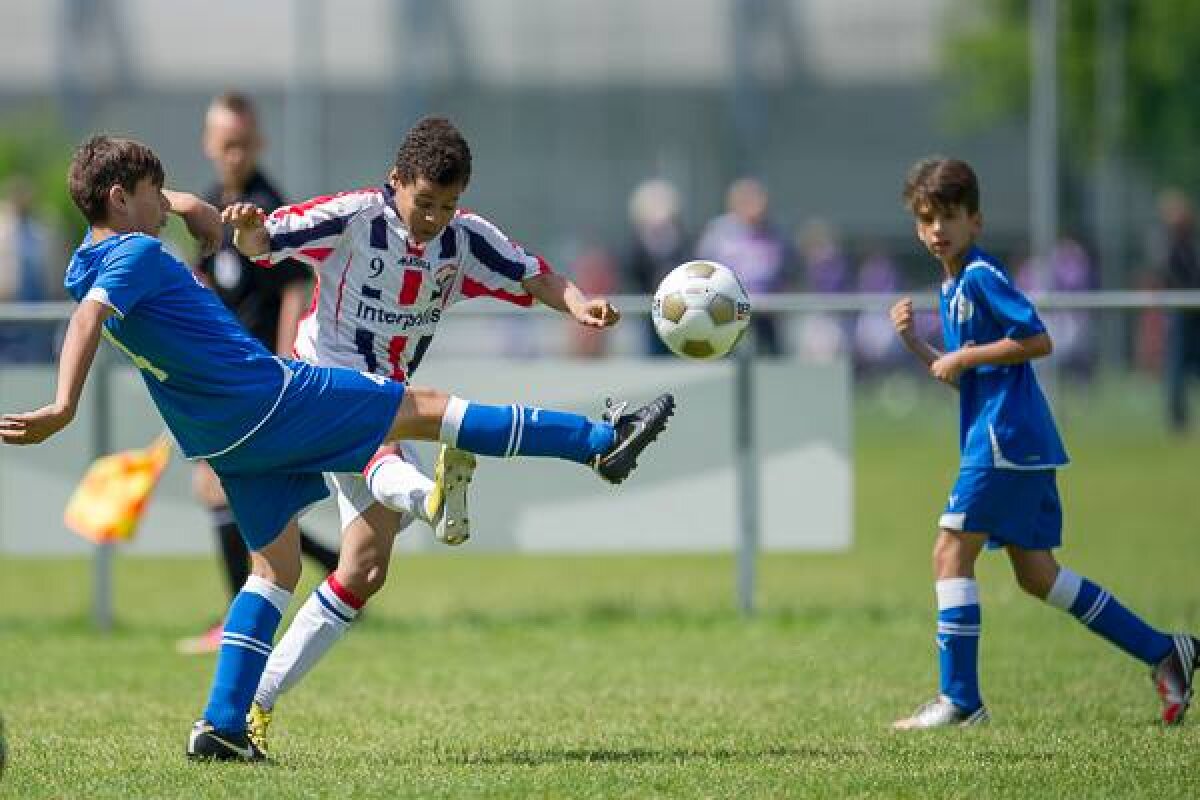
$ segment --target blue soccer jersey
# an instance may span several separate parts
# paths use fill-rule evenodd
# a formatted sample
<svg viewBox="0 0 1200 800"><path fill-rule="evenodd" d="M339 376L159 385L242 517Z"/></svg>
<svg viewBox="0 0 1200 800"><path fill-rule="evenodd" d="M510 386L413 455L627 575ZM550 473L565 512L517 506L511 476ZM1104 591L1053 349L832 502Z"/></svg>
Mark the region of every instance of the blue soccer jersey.
<svg viewBox="0 0 1200 800"><path fill-rule="evenodd" d="M210 457L235 447L260 425L277 405L290 379L290 369L245 330L212 291L202 285L187 266L164 250L159 239L139 233L119 235L94 243L89 232L67 269L63 285L75 300L93 299L112 308L116 313L104 322L104 334L138 366L154 402L184 452L190 458Z"/></svg>
<svg viewBox="0 0 1200 800"><path fill-rule="evenodd" d="M985 365L963 371L959 379L960 403L960 449L962 466L1016 469L1046 469L1065 465L1069 461L1049 408L1030 362L1013 365ZM963 272L942 284L940 308L946 351L951 352L970 345L981 346L1006 338L1025 339L1046 331L1032 303L1015 287L999 262L975 247L968 254Z"/></svg>

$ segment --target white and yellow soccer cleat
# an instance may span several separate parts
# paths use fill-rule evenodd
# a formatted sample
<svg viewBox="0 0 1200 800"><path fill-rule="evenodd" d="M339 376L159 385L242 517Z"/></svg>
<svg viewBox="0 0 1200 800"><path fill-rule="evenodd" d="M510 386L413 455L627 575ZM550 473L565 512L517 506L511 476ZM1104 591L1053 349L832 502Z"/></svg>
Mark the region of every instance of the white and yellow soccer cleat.
<svg viewBox="0 0 1200 800"><path fill-rule="evenodd" d="M250 741L264 756L268 755L267 738L268 731L272 718L272 712L262 707L258 702L254 702L247 716L247 734Z"/></svg>
<svg viewBox="0 0 1200 800"><path fill-rule="evenodd" d="M435 469L434 486L425 499L425 513L434 528L435 538L448 545L460 545L470 538L470 527L467 494L477 462L474 454L442 444Z"/></svg>

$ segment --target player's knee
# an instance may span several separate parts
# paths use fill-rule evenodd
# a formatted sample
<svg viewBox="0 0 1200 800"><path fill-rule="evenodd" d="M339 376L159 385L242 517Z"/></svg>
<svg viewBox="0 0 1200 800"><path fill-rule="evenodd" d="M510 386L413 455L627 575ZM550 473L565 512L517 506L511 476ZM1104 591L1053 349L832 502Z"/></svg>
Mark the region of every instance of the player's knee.
<svg viewBox="0 0 1200 800"><path fill-rule="evenodd" d="M388 571L388 563L385 559L369 568L365 576L363 589L364 595L364 599L373 595L379 591L386 582Z"/></svg>
<svg viewBox="0 0 1200 800"><path fill-rule="evenodd" d="M449 398L445 392L427 387L410 386L405 389L404 397L391 429L389 439L408 439L437 440Z"/></svg>
<svg viewBox="0 0 1200 800"><path fill-rule="evenodd" d="M435 418L440 421L441 417L444 412L448 398L447 394L440 390L428 387L408 387L406 391L406 398L410 396L418 416L425 418Z"/></svg>
<svg viewBox="0 0 1200 800"><path fill-rule="evenodd" d="M935 574L940 575L950 574L955 571L959 561L958 549L952 537L940 535L935 541L932 553L932 564Z"/></svg>
<svg viewBox="0 0 1200 800"><path fill-rule="evenodd" d="M226 497L218 477L207 465L200 465L192 472L192 491L195 499L207 508L219 508L228 504Z"/></svg>
<svg viewBox="0 0 1200 800"><path fill-rule="evenodd" d="M385 583L387 574L387 560L377 553L358 553L355 558L349 560L343 559L338 568L339 580L349 589L364 600L379 591Z"/></svg>
<svg viewBox="0 0 1200 800"><path fill-rule="evenodd" d="M302 565L299 558L294 561L277 559L268 561L257 554L252 554L252 573L274 585L291 592L295 590L302 572Z"/></svg>
<svg viewBox="0 0 1200 800"><path fill-rule="evenodd" d="M1023 591L1036 598L1043 599L1049 594L1054 582L1054 576L1046 574L1043 570L1026 569L1016 571L1016 579L1019 586Z"/></svg>

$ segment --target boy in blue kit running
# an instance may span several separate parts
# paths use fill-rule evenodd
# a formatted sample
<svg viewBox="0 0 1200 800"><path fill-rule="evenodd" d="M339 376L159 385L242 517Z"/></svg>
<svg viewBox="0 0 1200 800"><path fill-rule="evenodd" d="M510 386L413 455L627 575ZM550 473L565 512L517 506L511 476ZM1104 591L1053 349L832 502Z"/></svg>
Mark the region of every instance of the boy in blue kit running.
<svg viewBox="0 0 1200 800"><path fill-rule="evenodd" d="M101 334L126 353L140 370L153 400L186 457L206 460L220 478L252 556L252 574L230 605L207 707L188 738L187 753L192 758L255 761L264 757L246 734L246 716L280 621L301 572L297 514L328 495L321 472L360 472L384 441L411 439L435 441L482 455L549 456L591 465L608 482L621 483L636 465L636 457L659 435L673 411L674 399L666 394L640 409L594 422L575 414L517 406L489 406L348 369L320 367L277 357L241 327L212 291L202 285L187 266L166 252L156 237L171 210L209 247L220 241L221 221L216 209L191 195L165 190L163 165L149 148L132 140L96 135L76 150L69 172L70 195L92 227L67 268L65 287L80 304L69 324L60 359L55 402L32 412L0 415L0 441L14 445L38 444L71 423Z"/></svg>
<svg viewBox="0 0 1200 800"><path fill-rule="evenodd" d="M968 164L957 159L933 158L917 162L907 177L902 197L915 219L917 236L944 268L940 307L946 353L939 353L915 334L912 301L905 297L891 308L892 321L905 346L927 366L933 377L960 390L960 472L941 518L933 553L938 609L937 641L940 673L940 695L893 725L900 730L976 725L989 719L978 685L977 660L982 618L973 566L983 547L1005 547L1021 589L1076 617L1094 632L1152 668L1152 679L1162 702L1162 721L1170 726L1182 722L1189 706L1199 641L1186 634L1170 635L1153 629L1101 587L1056 562L1052 549L1061 545L1062 512L1056 485L1056 470L1069 461L1030 362L1051 352L1052 343L1031 302L1015 288L1005 268L974 244L982 229L977 178Z"/></svg>

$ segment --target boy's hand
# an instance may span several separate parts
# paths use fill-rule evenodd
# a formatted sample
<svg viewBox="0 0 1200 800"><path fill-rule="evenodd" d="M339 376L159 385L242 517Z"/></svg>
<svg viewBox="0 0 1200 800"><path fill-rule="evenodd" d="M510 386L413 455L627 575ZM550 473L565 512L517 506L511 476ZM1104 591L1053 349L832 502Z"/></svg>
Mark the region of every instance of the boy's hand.
<svg viewBox="0 0 1200 800"><path fill-rule="evenodd" d="M233 226L237 231L250 232L256 229L265 227L266 214L262 209L251 203L242 202L233 204L225 208L221 215L223 222Z"/></svg>
<svg viewBox="0 0 1200 800"><path fill-rule="evenodd" d="M269 235L265 227L266 213L259 207L251 203L236 203L227 207L221 214L224 222L233 226L233 245L247 258L259 258L269 253L270 247Z"/></svg>
<svg viewBox="0 0 1200 800"><path fill-rule="evenodd" d="M949 385L957 385L960 375L966 367L963 357L962 351L956 351L939 356L930 366L930 372L933 377Z"/></svg>
<svg viewBox="0 0 1200 800"><path fill-rule="evenodd" d="M611 327L620 320L620 313L606 298L599 297L589 299L581 303L571 305L570 312L575 320L588 327L597 328Z"/></svg>
<svg viewBox="0 0 1200 800"><path fill-rule="evenodd" d="M897 333L902 339L908 340L916 337L912 297L904 297L895 303L890 310L890 315L893 326Z"/></svg>
<svg viewBox="0 0 1200 800"><path fill-rule="evenodd" d="M73 414L69 409L56 405L48 405L34 411L0 416L0 440L7 444L16 445L30 445L42 442L67 426L73 418Z"/></svg>

